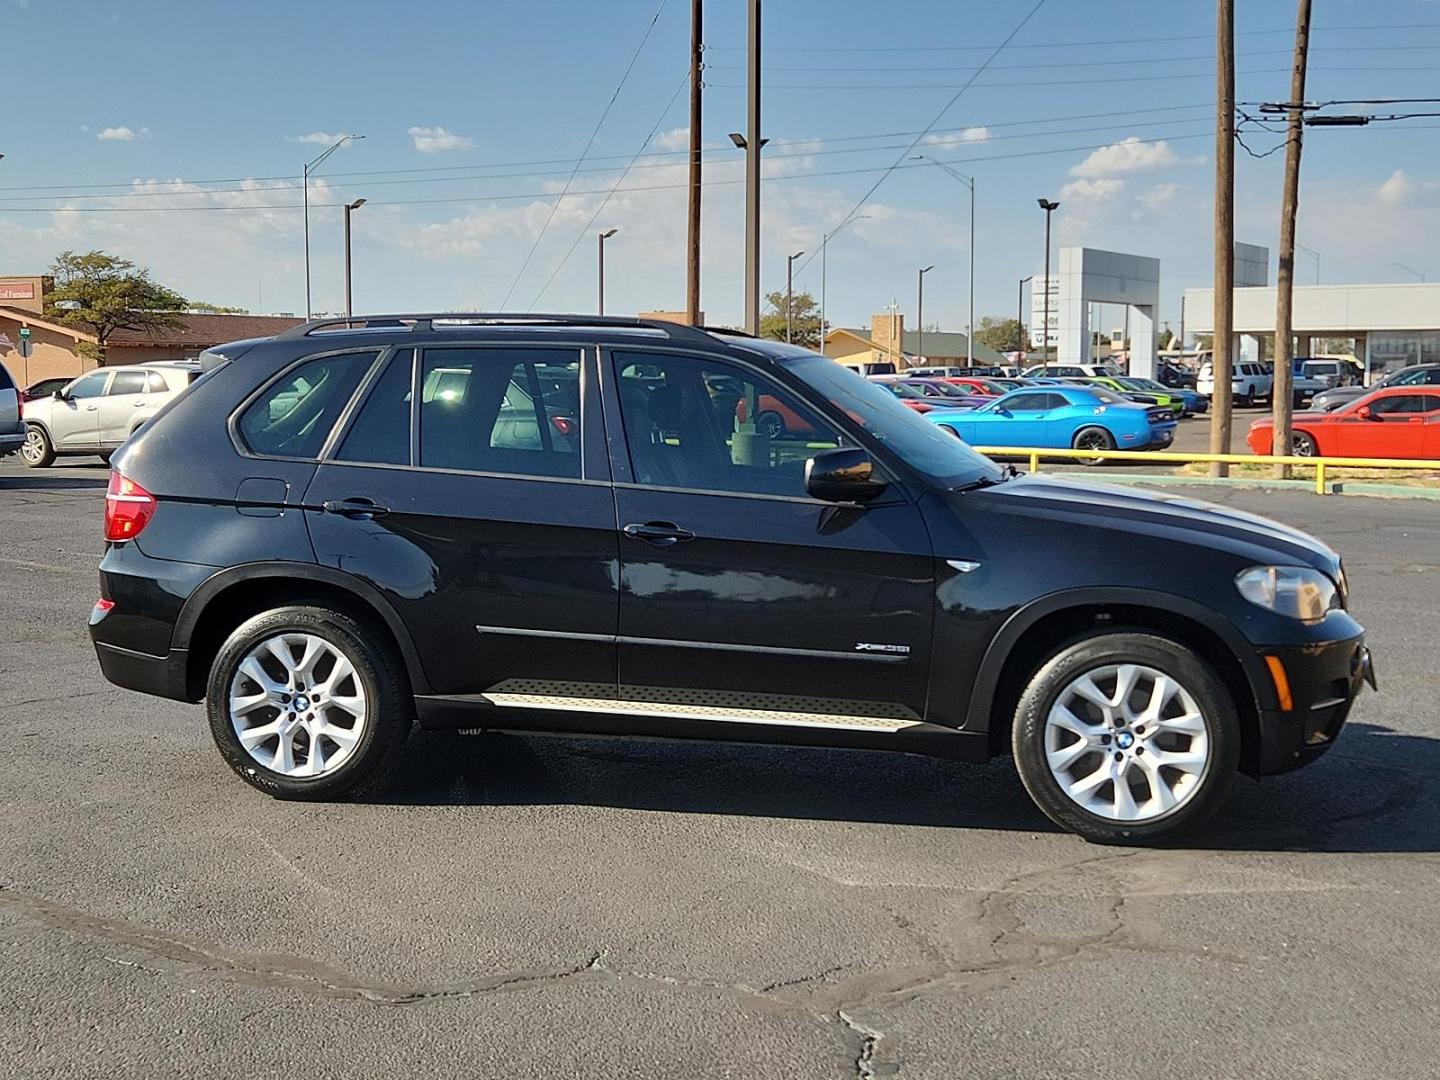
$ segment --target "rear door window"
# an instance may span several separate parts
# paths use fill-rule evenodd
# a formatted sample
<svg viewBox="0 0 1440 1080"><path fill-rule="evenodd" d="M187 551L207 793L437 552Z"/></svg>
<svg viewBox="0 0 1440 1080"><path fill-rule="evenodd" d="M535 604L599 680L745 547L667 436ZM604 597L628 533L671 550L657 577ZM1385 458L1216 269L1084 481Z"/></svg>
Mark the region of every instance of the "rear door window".
<svg viewBox="0 0 1440 1080"><path fill-rule="evenodd" d="M168 386L163 376L157 372L150 372L147 376L147 384L149 392L156 393L168 391Z"/></svg>
<svg viewBox="0 0 1440 1080"><path fill-rule="evenodd" d="M388 362L384 372L365 400L334 457L341 461L409 466L411 438L411 398L414 350L404 349L397 352Z"/></svg>
<svg viewBox="0 0 1440 1080"><path fill-rule="evenodd" d="M146 393L146 372L121 371L115 374L105 396L122 396Z"/></svg>
<svg viewBox="0 0 1440 1080"><path fill-rule="evenodd" d="M547 349L425 349L422 360L419 417L419 464L423 467L506 474L574 478L581 477L580 358L577 350Z"/></svg>
<svg viewBox="0 0 1440 1080"><path fill-rule="evenodd" d="M237 424L240 438L249 450L260 455L311 459L316 458L339 417L378 354L375 350L317 356L290 369L263 391L242 413Z"/></svg>

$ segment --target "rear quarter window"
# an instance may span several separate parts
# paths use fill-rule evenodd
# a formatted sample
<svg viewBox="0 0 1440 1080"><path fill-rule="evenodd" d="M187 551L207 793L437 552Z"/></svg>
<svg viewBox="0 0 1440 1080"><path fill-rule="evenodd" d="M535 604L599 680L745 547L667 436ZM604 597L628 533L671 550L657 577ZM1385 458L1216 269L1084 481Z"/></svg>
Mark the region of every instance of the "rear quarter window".
<svg viewBox="0 0 1440 1080"><path fill-rule="evenodd" d="M242 412L237 423L238 436L248 450L258 455L315 459L363 377L378 356L378 349L314 357L290 368L263 390Z"/></svg>
<svg viewBox="0 0 1440 1080"><path fill-rule="evenodd" d="M0 391L7 390L11 390L15 388L15 384L8 371L3 364L0 364Z"/></svg>

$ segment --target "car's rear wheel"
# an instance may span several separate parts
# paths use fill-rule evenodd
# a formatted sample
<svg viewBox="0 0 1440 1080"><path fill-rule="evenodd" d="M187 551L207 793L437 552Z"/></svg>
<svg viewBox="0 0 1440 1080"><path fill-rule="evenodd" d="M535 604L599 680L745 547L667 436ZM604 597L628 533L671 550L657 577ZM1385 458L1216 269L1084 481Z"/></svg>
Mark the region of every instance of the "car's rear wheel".
<svg viewBox="0 0 1440 1080"><path fill-rule="evenodd" d="M1101 633L1075 641L1058 651L1035 672L1021 695L1012 731L1013 750L1022 782L1041 810L1054 822L1095 843L1145 843L1197 824L1212 813L1224 799L1237 768L1240 742L1238 717L1231 696L1212 669L1184 645L1157 635L1138 631Z"/></svg>
<svg viewBox="0 0 1440 1080"><path fill-rule="evenodd" d="M1306 432L1295 430L1292 434L1292 455L1302 457L1314 457L1319 456L1318 446L1313 436Z"/></svg>
<svg viewBox="0 0 1440 1080"><path fill-rule="evenodd" d="M380 632L347 613L326 606L308 605L276 609L251 617L229 636L212 664L207 691L207 706L213 738L226 761L249 784L278 798L315 800L369 794L381 788L392 773L413 723L413 703L401 662Z"/></svg>
<svg viewBox="0 0 1440 1080"><path fill-rule="evenodd" d="M27 426L26 439L20 450L21 459L28 468L47 468L54 462L56 455L53 445L44 429L35 424Z"/></svg>
<svg viewBox="0 0 1440 1080"><path fill-rule="evenodd" d="M1099 451L1115 449L1115 440L1108 430L1097 426L1090 426L1078 431L1072 441L1073 448L1079 450ZM1088 457L1080 460L1086 465L1099 465L1105 462L1104 457Z"/></svg>

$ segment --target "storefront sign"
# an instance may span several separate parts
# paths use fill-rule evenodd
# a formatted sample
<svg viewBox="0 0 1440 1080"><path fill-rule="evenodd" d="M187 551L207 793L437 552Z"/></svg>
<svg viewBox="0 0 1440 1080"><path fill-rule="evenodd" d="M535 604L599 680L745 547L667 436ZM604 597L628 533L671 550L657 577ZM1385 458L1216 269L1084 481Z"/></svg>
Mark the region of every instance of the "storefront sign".
<svg viewBox="0 0 1440 1080"><path fill-rule="evenodd" d="M8 282L0 281L0 300L33 300L35 296L35 282Z"/></svg>

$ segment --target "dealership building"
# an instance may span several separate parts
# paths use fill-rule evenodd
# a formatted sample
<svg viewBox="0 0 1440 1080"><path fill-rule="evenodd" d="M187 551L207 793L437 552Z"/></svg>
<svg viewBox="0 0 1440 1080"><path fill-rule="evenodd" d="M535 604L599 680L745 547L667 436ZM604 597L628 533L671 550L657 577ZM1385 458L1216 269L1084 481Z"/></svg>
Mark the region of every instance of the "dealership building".
<svg viewBox="0 0 1440 1080"><path fill-rule="evenodd" d="M42 276L0 277L0 359L18 385L26 387L44 378L79 376L97 365L79 351L82 343L96 344L96 335L81 327L68 326L44 314L45 295L51 284L50 278ZM301 320L291 317L203 313L181 313L179 327L148 331L116 330L107 341L107 364L116 365L193 358L205 349L242 338L273 335L298 324Z"/></svg>
<svg viewBox="0 0 1440 1080"><path fill-rule="evenodd" d="M1367 383L1398 367L1424 362L1440 362L1440 283L1370 284L1295 286L1293 290L1293 321L1297 356L1312 355L1311 342L1317 338L1354 339L1356 356L1364 365ZM1277 290L1273 286L1235 288L1233 327L1237 339L1274 333L1276 316ZM1185 326L1189 333L1213 334L1213 289L1191 289L1184 292Z"/></svg>

